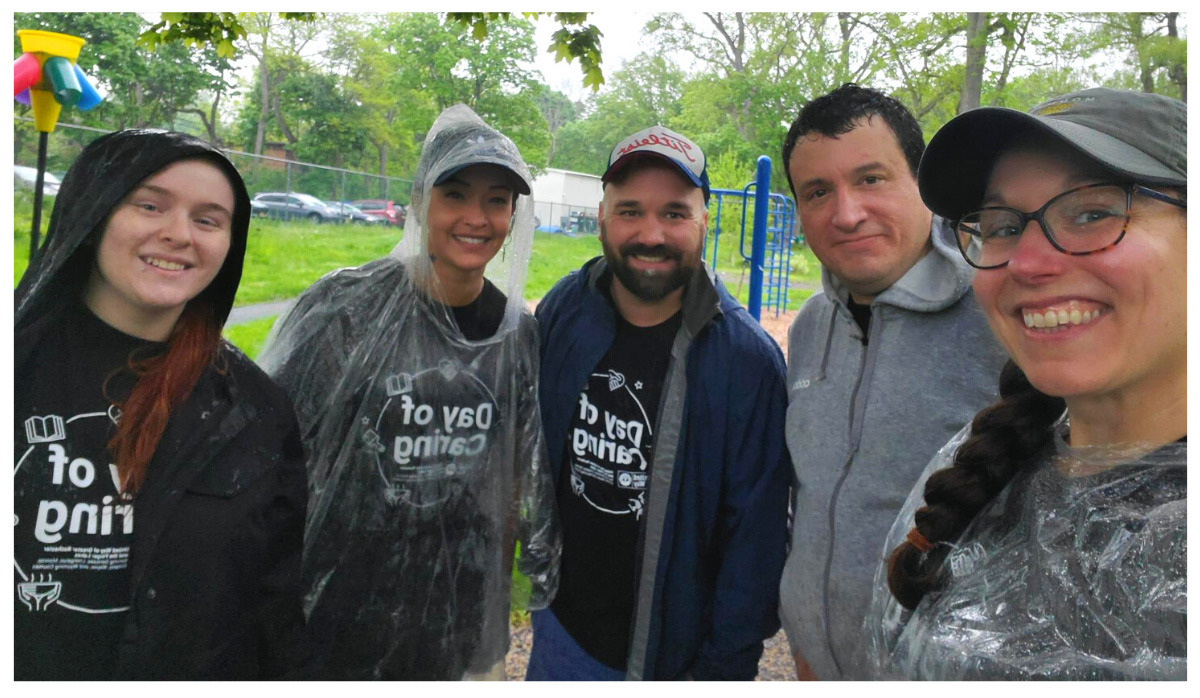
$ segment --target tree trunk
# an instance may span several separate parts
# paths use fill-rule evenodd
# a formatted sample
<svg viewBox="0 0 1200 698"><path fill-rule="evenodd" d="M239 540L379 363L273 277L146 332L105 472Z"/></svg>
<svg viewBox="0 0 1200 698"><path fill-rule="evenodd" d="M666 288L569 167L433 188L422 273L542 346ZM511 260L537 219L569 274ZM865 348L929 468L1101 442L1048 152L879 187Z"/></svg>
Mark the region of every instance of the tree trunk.
<svg viewBox="0 0 1200 698"><path fill-rule="evenodd" d="M272 101L273 110L276 122L287 141L289 146L294 146L298 139L291 131L286 122L281 109L279 99L275 97Z"/></svg>
<svg viewBox="0 0 1200 698"><path fill-rule="evenodd" d="M140 128L144 127L143 91L140 80L135 80L133 86L133 99L135 107L134 128Z"/></svg>
<svg viewBox="0 0 1200 698"><path fill-rule="evenodd" d="M837 74L834 84L839 85L848 80L851 73L850 66L850 55L852 34L854 26L850 21L851 14L846 12L839 12L837 16L841 37L841 42L839 52L839 62Z"/></svg>
<svg viewBox="0 0 1200 698"><path fill-rule="evenodd" d="M962 114L980 106L983 75L985 65L988 33L987 28L987 13L968 13L967 50L964 81L960 97L957 113Z"/></svg>
<svg viewBox="0 0 1200 698"><path fill-rule="evenodd" d="M1171 79L1179 88L1182 102L1187 102L1187 75L1186 62L1173 64L1169 70L1169 75ZM1179 13L1176 12L1166 13L1168 32L1168 36L1172 39L1178 41L1179 37L1177 26L1177 18Z"/></svg>
<svg viewBox="0 0 1200 698"><path fill-rule="evenodd" d="M386 176L388 157L388 150L386 144L378 144L377 146L379 163L379 174L381 178Z"/></svg>
<svg viewBox="0 0 1200 698"><path fill-rule="evenodd" d="M1154 68L1149 56L1145 50L1145 35L1143 31L1143 24L1147 13L1131 13L1126 16L1128 23L1132 43L1139 66L1139 77L1142 92L1155 93L1153 72Z"/></svg>
<svg viewBox="0 0 1200 698"><path fill-rule="evenodd" d="M264 37L264 46L259 58L260 90L260 97L261 105L257 128L254 151L254 155L261 155L263 151L265 136L266 123L269 116L270 94L269 72L267 66L266 41Z"/></svg>
<svg viewBox="0 0 1200 698"><path fill-rule="evenodd" d="M218 112L218 107L222 96L221 92L217 92L211 104L209 116L204 122L209 135L209 142L218 147L221 145L217 134Z"/></svg>

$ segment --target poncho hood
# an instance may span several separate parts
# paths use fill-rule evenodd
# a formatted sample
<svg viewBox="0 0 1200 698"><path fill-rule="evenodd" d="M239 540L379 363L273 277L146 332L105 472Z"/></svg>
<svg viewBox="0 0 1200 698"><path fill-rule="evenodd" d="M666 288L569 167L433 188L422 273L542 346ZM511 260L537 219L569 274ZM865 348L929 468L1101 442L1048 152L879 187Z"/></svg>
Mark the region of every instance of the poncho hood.
<svg viewBox="0 0 1200 698"><path fill-rule="evenodd" d="M448 108L439 115L426 135L415 174L403 238L389 255L402 260L416 287L429 290L435 300L442 301L440 287L429 254L428 212L430 203L429 193L444 176L469 166L479 164L497 165L511 172L514 189L518 194L530 191L532 178L518 148L508 137L489 126L466 105L460 104ZM525 306L523 294L533 237L533 203L530 196L518 196L504 247L487 265L484 274L507 298L505 318L496 334L495 340L514 329Z"/></svg>
<svg viewBox="0 0 1200 698"><path fill-rule="evenodd" d="M114 208L142 181L179 160L196 158L211 162L225 173L236 197L230 246L225 262L215 279L197 297L210 302L217 319L223 324L230 312L241 277L250 217L250 201L244 182L230 160L212 145L187 134L158 130L132 129L111 133L100 137L85 148L70 167L60 187L44 244L39 248L16 290L15 325L19 328L42 316L49 308L79 293L87 279L104 226Z"/></svg>

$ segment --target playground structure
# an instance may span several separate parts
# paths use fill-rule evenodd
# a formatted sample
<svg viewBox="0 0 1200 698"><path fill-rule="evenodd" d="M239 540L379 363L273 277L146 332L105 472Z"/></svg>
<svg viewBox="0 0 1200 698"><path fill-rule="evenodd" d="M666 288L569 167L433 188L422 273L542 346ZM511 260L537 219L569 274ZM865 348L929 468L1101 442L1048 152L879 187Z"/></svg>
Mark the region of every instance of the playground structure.
<svg viewBox="0 0 1200 698"><path fill-rule="evenodd" d="M30 244L30 259L38 248L48 136L54 130L63 106L74 106L85 112L97 105L103 100L76 62L81 49L86 42L83 38L58 33L32 30L18 30L23 53L14 63L14 96L16 100L32 107L36 129L39 133L37 173L34 189L34 206Z"/></svg>
<svg viewBox="0 0 1200 698"><path fill-rule="evenodd" d="M711 256L706 239L703 256L716 269L722 232L737 233L737 251L750 269L750 284L747 308L754 320L760 320L762 308L773 309L777 315L786 309L789 285L789 272L792 259L792 232L795 222L795 205L790 197L769 191L771 159L764 155L758 158L755 180L747 184L742 190L711 189L710 206ZM750 253L746 251L747 216L752 213ZM725 212L740 209L740 216L730 223Z"/></svg>

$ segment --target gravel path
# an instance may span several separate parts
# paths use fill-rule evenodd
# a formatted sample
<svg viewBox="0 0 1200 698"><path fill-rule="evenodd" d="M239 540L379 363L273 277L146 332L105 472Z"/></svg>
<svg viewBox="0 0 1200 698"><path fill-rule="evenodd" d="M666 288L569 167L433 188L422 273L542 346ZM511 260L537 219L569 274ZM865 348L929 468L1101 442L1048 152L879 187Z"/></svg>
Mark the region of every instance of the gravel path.
<svg viewBox="0 0 1200 698"><path fill-rule="evenodd" d="M225 324L225 329L258 319L283 313L294 299L263 303L237 307L233 308Z"/></svg>

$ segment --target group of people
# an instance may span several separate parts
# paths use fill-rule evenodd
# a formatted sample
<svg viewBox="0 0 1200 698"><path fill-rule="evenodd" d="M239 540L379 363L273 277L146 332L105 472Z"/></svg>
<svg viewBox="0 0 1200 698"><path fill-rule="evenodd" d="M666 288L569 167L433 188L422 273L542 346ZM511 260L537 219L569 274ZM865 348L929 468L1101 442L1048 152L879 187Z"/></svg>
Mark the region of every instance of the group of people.
<svg viewBox="0 0 1200 698"><path fill-rule="evenodd" d="M806 301L789 330L787 358L702 260L711 187L701 146L659 124L630 135L611 148L598 215L601 254L559 282L530 312L522 295L534 233L530 172L515 145L462 104L443 111L424 138L403 237L387 257L325 275L277 321L256 364L220 336L241 277L251 216L240 174L218 149L184 134L133 129L102 136L84 149L63 180L47 237L17 287L15 322L15 674L18 679L503 679L511 598L523 593L533 621L527 680L749 680L756 675L765 640L784 627L800 679L1186 678L1186 104L1163 96L1099 88L1055 98L1027 112L985 107L955 117L926 144L913 114L882 92L848 83L806 104L781 149L802 232L822 268L822 288ZM514 563L530 589L512 588Z"/></svg>

